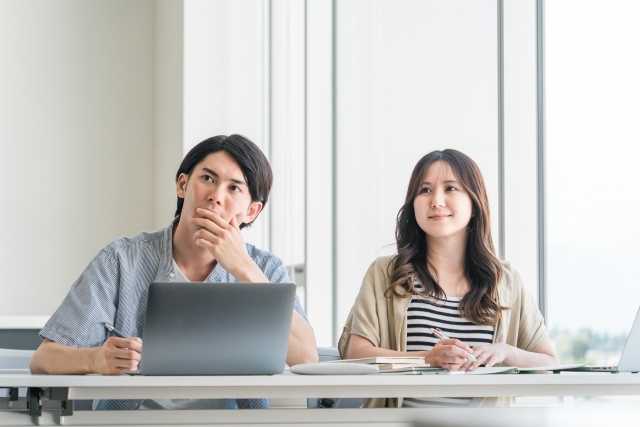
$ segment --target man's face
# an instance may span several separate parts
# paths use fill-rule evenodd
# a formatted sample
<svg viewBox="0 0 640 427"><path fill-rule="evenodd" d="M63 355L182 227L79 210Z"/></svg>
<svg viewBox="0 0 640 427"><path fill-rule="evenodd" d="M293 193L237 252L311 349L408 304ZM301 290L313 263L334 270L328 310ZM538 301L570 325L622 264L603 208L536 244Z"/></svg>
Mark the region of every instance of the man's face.
<svg viewBox="0 0 640 427"><path fill-rule="evenodd" d="M241 169L235 160L226 151L218 151L209 155L196 165L189 176L185 174L180 175L177 182L177 196L184 199L180 221L192 227L192 218L198 216L195 209L200 208L208 209L217 213L226 221L230 222L233 216L237 219L237 224L250 223L255 219L262 209L262 203L252 201L248 186Z"/></svg>

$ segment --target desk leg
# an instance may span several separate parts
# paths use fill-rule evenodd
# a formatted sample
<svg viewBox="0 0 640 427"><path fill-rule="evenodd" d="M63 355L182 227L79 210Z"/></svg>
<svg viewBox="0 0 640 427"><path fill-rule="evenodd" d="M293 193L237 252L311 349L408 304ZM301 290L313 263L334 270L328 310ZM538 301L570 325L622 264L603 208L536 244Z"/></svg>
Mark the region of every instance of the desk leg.
<svg viewBox="0 0 640 427"><path fill-rule="evenodd" d="M68 388L60 387L54 387L47 389L45 394L46 398L55 403L56 406L59 411L59 416L69 416L73 415L73 401L68 399Z"/></svg>

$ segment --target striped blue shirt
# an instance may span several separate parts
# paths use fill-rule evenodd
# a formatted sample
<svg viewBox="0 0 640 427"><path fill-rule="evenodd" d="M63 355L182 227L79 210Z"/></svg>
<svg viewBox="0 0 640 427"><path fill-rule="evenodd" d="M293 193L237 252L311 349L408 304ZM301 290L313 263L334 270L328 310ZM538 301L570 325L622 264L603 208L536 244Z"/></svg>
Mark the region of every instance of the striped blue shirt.
<svg viewBox="0 0 640 427"><path fill-rule="evenodd" d="M102 345L108 337L103 322L109 322L126 335L142 337L149 285L156 281L160 282L185 281L181 273L176 270L172 252L172 225L154 233L142 233L134 237L117 239L100 251L74 283L62 303L40 332L41 337L69 346L93 347ZM246 244L247 252L271 283L290 282L287 271L279 258L250 244ZM226 282L231 283L238 281L217 262L205 282L218 283ZM104 401L97 406L101 409L128 409L140 407L140 401ZM265 407L267 402L260 400L237 399L238 407ZM229 401L210 400L211 407L232 407ZM296 297L294 309L305 318L304 311Z"/></svg>

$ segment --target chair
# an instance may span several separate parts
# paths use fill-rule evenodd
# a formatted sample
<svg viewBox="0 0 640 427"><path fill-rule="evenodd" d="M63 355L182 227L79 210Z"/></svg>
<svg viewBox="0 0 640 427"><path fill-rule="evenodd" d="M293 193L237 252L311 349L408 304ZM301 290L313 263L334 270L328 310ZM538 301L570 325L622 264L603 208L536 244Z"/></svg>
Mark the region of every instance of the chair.
<svg viewBox="0 0 640 427"><path fill-rule="evenodd" d="M30 327L26 328L18 327L14 324L10 325L4 324L0 324L0 369L29 369L29 365L31 357L35 350L39 345L41 341L39 334L39 329Z"/></svg>
<svg viewBox="0 0 640 427"><path fill-rule="evenodd" d="M19 370L21 369L28 370L31 357L34 352L33 350L24 350L12 349L0 348L0 369L14 369Z"/></svg>

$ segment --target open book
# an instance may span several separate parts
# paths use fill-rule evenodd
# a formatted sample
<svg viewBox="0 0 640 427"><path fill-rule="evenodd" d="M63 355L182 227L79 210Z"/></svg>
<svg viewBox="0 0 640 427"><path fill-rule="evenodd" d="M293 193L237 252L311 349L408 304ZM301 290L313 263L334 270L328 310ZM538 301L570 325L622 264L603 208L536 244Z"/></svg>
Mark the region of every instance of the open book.
<svg viewBox="0 0 640 427"><path fill-rule="evenodd" d="M340 375L393 374L423 375L432 374L457 375L479 375L500 374L517 373L519 369L512 367L480 367L472 371L451 371L441 368L430 367L426 365L420 366L413 366L407 365L396 368L380 368L379 364L356 363L350 362L336 363L331 362L308 363L295 365L290 368L291 373L307 375Z"/></svg>
<svg viewBox="0 0 640 427"><path fill-rule="evenodd" d="M556 373L567 371L579 371L583 365L579 364L567 364L565 365L554 365L538 367L530 367L526 368L520 367L501 366L495 367L479 367L471 371L449 371L441 368L421 367L407 367L395 369L380 370L381 373L395 373L418 374L436 374L459 375L481 375L504 374L533 374Z"/></svg>
<svg viewBox="0 0 640 427"><path fill-rule="evenodd" d="M493 367L479 367L473 370L467 371L448 371L445 373L452 375L462 374L463 375L481 375L504 374L516 374L520 371L517 367L503 366L497 367Z"/></svg>
<svg viewBox="0 0 640 427"><path fill-rule="evenodd" d="M564 364L560 365L553 365L537 367L522 368L518 368L519 373L555 373L563 371L575 371L579 370L585 366L584 364Z"/></svg>
<svg viewBox="0 0 640 427"><path fill-rule="evenodd" d="M425 366L426 367L411 367L386 370L380 370L380 373L391 374L395 373L400 374L416 374L455 375L481 375L504 374L518 374L518 368L512 367L479 367L470 371L452 371L442 368L429 367Z"/></svg>

